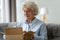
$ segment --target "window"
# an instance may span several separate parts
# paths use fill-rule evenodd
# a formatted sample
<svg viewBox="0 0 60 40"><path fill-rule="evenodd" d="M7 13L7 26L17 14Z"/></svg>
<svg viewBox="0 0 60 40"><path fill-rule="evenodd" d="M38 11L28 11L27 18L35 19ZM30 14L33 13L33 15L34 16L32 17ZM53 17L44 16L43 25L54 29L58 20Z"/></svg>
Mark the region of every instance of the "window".
<svg viewBox="0 0 60 40"><path fill-rule="evenodd" d="M5 23L9 22L9 13L7 12L9 12L8 8L9 10L8 5L9 7L8 2L8 0L0 0L0 23Z"/></svg>
<svg viewBox="0 0 60 40"><path fill-rule="evenodd" d="M3 21L2 9L2 0L0 0L0 23L4 22Z"/></svg>
<svg viewBox="0 0 60 40"><path fill-rule="evenodd" d="M16 11L17 15L16 13L17 18L17 22L25 21L24 20L24 18L21 7L22 3L24 0L16 0Z"/></svg>

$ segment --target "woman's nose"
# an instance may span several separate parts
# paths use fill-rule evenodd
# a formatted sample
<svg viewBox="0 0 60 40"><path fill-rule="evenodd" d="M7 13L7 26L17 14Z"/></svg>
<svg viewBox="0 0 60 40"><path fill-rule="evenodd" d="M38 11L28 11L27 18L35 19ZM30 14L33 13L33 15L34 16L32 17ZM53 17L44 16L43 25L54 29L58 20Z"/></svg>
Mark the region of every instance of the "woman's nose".
<svg viewBox="0 0 60 40"><path fill-rule="evenodd" d="M25 12L25 15L28 15L28 12Z"/></svg>

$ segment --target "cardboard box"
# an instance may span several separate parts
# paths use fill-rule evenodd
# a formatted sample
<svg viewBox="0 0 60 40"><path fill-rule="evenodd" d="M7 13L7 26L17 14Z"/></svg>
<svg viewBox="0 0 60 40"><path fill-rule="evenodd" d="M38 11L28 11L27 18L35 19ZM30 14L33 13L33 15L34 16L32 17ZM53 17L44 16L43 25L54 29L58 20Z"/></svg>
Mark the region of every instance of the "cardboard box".
<svg viewBox="0 0 60 40"><path fill-rule="evenodd" d="M22 28L5 28L4 27L5 33L6 37L5 35L5 40L30 40L30 39L33 35L34 33L31 31L24 33L22 30Z"/></svg>

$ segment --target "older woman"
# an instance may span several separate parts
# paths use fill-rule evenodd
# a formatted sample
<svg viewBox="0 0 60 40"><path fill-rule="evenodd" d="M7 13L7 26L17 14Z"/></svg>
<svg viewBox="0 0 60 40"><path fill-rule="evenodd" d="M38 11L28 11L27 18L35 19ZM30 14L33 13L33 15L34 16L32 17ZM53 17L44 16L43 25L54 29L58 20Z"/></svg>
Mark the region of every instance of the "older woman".
<svg viewBox="0 0 60 40"><path fill-rule="evenodd" d="M34 38L31 40L47 40L47 35L46 24L40 20L39 20L35 17L38 13L38 6L34 3L36 2L30 1L25 1L23 4L22 10L23 10L25 18L26 18L25 22L21 22L17 24L19 25L16 26L20 26L24 29L22 30L28 32L29 31L33 31L34 33Z"/></svg>

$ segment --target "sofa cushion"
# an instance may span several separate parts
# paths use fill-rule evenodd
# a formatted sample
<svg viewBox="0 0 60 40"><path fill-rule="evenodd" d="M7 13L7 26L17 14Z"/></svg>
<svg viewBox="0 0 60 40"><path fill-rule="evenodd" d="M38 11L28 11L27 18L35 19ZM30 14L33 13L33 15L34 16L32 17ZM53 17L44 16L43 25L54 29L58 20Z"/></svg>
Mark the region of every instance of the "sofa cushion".
<svg viewBox="0 0 60 40"><path fill-rule="evenodd" d="M10 22L9 24L8 22L8 27L10 27L17 26L17 22Z"/></svg>
<svg viewBox="0 0 60 40"><path fill-rule="evenodd" d="M54 37L56 38L52 39L53 40L60 40L60 37Z"/></svg>
<svg viewBox="0 0 60 40"><path fill-rule="evenodd" d="M57 26L59 25L53 24L47 24L47 28L48 34L48 38L51 39L55 37L56 37L56 35L58 31L58 27Z"/></svg>
<svg viewBox="0 0 60 40"><path fill-rule="evenodd" d="M57 25L58 28L56 29L58 30L55 36L58 37L60 37L60 25Z"/></svg>
<svg viewBox="0 0 60 40"><path fill-rule="evenodd" d="M52 25L48 24L47 24L46 28L47 26L47 33L48 39L52 39L53 38L53 34L52 31L53 33L52 29Z"/></svg>
<svg viewBox="0 0 60 40"><path fill-rule="evenodd" d="M4 32L4 27L8 27L8 23L0 23L0 32Z"/></svg>

